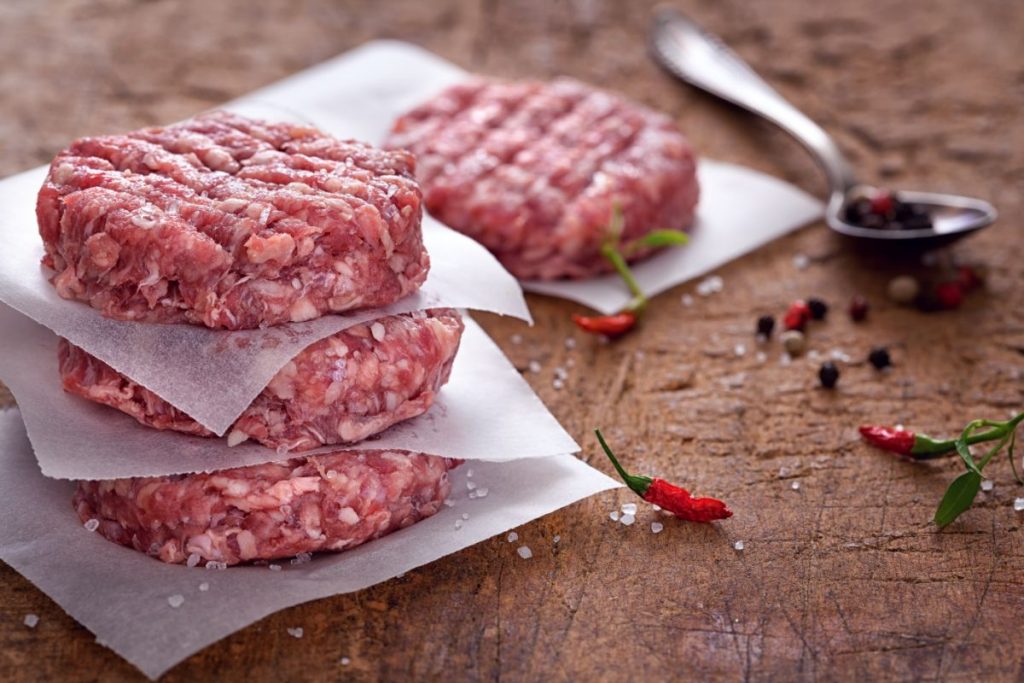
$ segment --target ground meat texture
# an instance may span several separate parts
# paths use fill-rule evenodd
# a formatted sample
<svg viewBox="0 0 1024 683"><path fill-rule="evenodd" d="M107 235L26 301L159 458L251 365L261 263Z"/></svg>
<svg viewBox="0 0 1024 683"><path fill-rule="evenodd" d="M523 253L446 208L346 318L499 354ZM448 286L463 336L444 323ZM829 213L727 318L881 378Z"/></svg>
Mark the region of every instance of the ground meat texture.
<svg viewBox="0 0 1024 683"><path fill-rule="evenodd" d="M451 490L447 472L460 461L421 454L386 451L341 452L209 473L160 477L78 482L72 503L83 523L98 520L97 531L110 540L135 549L169 563L223 562L229 565L258 560L269 560L322 551L342 551L408 526L437 512Z"/></svg>
<svg viewBox="0 0 1024 683"><path fill-rule="evenodd" d="M282 452L300 452L325 445L360 441L397 423L425 413L433 403L440 388L447 382L464 327L459 314L449 308L392 316L354 327L310 345L280 370L228 431L228 445L236 445L250 438ZM215 436L212 432L147 389L140 386L66 340L60 340L59 364L64 390L123 411L145 425L200 436Z"/></svg>
<svg viewBox="0 0 1024 683"><path fill-rule="evenodd" d="M626 243L655 229L686 229L692 222L699 193L692 149L676 125L666 116L573 80L562 78L549 83L476 80L456 85L398 119L385 146L411 150L417 157L417 176L423 186L425 207L440 220L486 245L514 275L526 279L582 278L612 270L600 253L615 205L623 210L625 227L620 239ZM630 253L633 260L651 253L648 249Z"/></svg>
<svg viewBox="0 0 1024 683"><path fill-rule="evenodd" d="M307 126L261 122L217 111L166 127L78 140L55 157L37 201L37 217L45 251L43 263L57 272L51 279L61 297L85 301L109 317L150 322L187 322L215 328L244 329L312 319L327 313L387 305L418 289L425 279L430 262L421 240L421 192L414 178L414 159L408 152L380 150L358 142L338 140Z"/></svg>

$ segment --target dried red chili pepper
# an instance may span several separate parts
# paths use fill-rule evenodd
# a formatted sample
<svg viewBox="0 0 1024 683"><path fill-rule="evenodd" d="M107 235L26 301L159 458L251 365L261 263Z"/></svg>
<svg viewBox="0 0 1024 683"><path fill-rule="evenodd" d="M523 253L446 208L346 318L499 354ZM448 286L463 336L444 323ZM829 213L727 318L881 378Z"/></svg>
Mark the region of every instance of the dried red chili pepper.
<svg viewBox="0 0 1024 683"><path fill-rule="evenodd" d="M864 439L872 445L912 460L921 460L928 459L954 452L956 448L955 440L939 440L923 435L919 435L907 430L874 425L865 425L860 427L860 432Z"/></svg>
<svg viewBox="0 0 1024 683"><path fill-rule="evenodd" d="M601 334L611 337L615 337L624 334L633 328L638 320L635 314L628 311L612 315L602 316L584 316L575 314L571 317L579 328L590 333Z"/></svg>
<svg viewBox="0 0 1024 683"><path fill-rule="evenodd" d="M658 506L683 520L705 523L728 518L733 514L724 502L717 499L706 497L694 498L687 490L659 478L628 474L622 467L601 434L600 430L594 430L602 448L627 486L644 500Z"/></svg>

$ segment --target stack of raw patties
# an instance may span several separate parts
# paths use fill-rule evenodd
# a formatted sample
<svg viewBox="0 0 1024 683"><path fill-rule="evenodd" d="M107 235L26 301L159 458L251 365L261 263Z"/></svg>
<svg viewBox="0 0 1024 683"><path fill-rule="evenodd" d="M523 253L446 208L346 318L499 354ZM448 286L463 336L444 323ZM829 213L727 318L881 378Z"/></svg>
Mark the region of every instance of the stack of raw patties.
<svg viewBox="0 0 1024 683"><path fill-rule="evenodd" d="M62 297L86 302L108 317L148 324L189 324L224 331L287 325L347 311L388 306L420 288L430 267L421 232L421 197L410 154L335 139L307 126L267 123L215 112L173 126L76 141L53 161L36 208L53 284ZM170 562L228 564L349 548L436 513L449 491L447 473L458 461L416 453L361 450L302 456L303 451L362 440L427 411L449 374L464 327L458 313L447 308L384 316L350 327L308 346L286 364L229 428L226 438L229 447L252 440L292 458L243 468L174 476L79 482L74 500L79 516L107 538ZM146 426L198 437L219 438L190 416L76 346L62 340L58 363L66 391L127 413Z"/></svg>

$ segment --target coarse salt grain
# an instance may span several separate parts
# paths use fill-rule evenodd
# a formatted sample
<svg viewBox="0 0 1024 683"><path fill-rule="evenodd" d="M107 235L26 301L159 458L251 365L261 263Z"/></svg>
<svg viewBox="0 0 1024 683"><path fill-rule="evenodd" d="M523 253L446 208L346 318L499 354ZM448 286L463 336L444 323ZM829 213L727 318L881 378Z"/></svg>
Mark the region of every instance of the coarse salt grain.
<svg viewBox="0 0 1024 683"><path fill-rule="evenodd" d="M278 564L274 563L268 565L268 569L271 571L280 571L282 570L282 566Z"/></svg>
<svg viewBox="0 0 1024 683"><path fill-rule="evenodd" d="M763 364L767 359L767 354L762 351L758 351L755 356L756 362Z"/></svg>
<svg viewBox="0 0 1024 683"><path fill-rule="evenodd" d="M529 547L524 545L525 546L520 546L517 550L518 555L523 559L530 559L532 556L532 552Z"/></svg>
<svg viewBox="0 0 1024 683"><path fill-rule="evenodd" d="M286 630L289 635L297 639L301 639L304 634L304 629L301 627L288 627Z"/></svg>
<svg viewBox="0 0 1024 683"><path fill-rule="evenodd" d="M198 588L200 592L207 592L209 589L209 583L205 582L203 582L199 584Z"/></svg>
<svg viewBox="0 0 1024 683"><path fill-rule="evenodd" d="M737 344L734 348L734 354L739 357L745 355L746 349L745 345L741 344Z"/></svg>
<svg viewBox="0 0 1024 683"><path fill-rule="evenodd" d="M186 562L186 566L190 568L196 567L199 563L201 559L199 553L191 553L188 557Z"/></svg>
<svg viewBox="0 0 1024 683"><path fill-rule="evenodd" d="M637 503L623 503L620 509L623 514L635 514L637 510Z"/></svg>
<svg viewBox="0 0 1024 683"><path fill-rule="evenodd" d="M701 281L697 286L696 290L698 294L705 297L723 290L724 282L720 276L711 276Z"/></svg>
<svg viewBox="0 0 1024 683"><path fill-rule="evenodd" d="M801 486L800 482L798 481L793 481L791 485L791 489L795 491L799 490Z"/></svg>
<svg viewBox="0 0 1024 683"><path fill-rule="evenodd" d="M83 526L87 531L94 532L98 529L100 523L98 519L93 518L86 521Z"/></svg>
<svg viewBox="0 0 1024 683"><path fill-rule="evenodd" d="M454 524L454 528L459 531L463 526L463 520L461 519L457 519Z"/></svg>
<svg viewBox="0 0 1024 683"><path fill-rule="evenodd" d="M289 562L294 565L299 565L307 563L312 560L312 554L308 552L300 552Z"/></svg>
<svg viewBox="0 0 1024 683"><path fill-rule="evenodd" d="M528 368L531 373L536 374L540 374L542 367L539 361L531 360L528 364Z"/></svg>
<svg viewBox="0 0 1024 683"><path fill-rule="evenodd" d="M657 534L662 532L665 526L660 522L651 522L651 529L652 533Z"/></svg>
<svg viewBox="0 0 1024 683"><path fill-rule="evenodd" d="M743 551L745 546L743 541L742 540L738 540L734 542L733 546L736 551L740 551L741 552Z"/></svg>
<svg viewBox="0 0 1024 683"><path fill-rule="evenodd" d="M466 470L466 477L468 478L472 478L474 473L473 469L470 468Z"/></svg>
<svg viewBox="0 0 1024 683"><path fill-rule="evenodd" d="M175 594L168 597L167 600L168 604L173 608L178 608L182 606L185 601L184 595L179 594Z"/></svg>
<svg viewBox="0 0 1024 683"><path fill-rule="evenodd" d="M793 258L793 264L797 269L802 270L806 269L810 264L810 260L808 256L804 254L796 254Z"/></svg>
<svg viewBox="0 0 1024 683"><path fill-rule="evenodd" d="M481 487L474 491L477 498L482 498L488 496L489 489L485 487Z"/></svg>
<svg viewBox="0 0 1024 683"><path fill-rule="evenodd" d="M613 521L619 521L620 515L619 511L613 511L609 513L609 518Z"/></svg>
<svg viewBox="0 0 1024 683"><path fill-rule="evenodd" d="M348 666L351 662L350 658L346 656L341 658L340 662L342 666Z"/></svg>
<svg viewBox="0 0 1024 683"><path fill-rule="evenodd" d="M475 482L471 481L467 481L466 484L466 488L471 491L477 488L478 485Z"/></svg>
<svg viewBox="0 0 1024 683"><path fill-rule="evenodd" d="M659 505L653 504L651 505L653 511L658 512L662 510L662 509Z"/></svg>
<svg viewBox="0 0 1024 683"><path fill-rule="evenodd" d="M25 616L23 620L24 625L31 629L35 628L39 622L39 618L37 614L30 613Z"/></svg>
<svg viewBox="0 0 1024 683"><path fill-rule="evenodd" d="M620 523L626 526L631 526L635 521L635 515L631 514L623 514L620 519Z"/></svg>
<svg viewBox="0 0 1024 683"><path fill-rule="evenodd" d="M1013 505L1013 509L1019 512L1024 510L1024 498L1015 498Z"/></svg>
<svg viewBox="0 0 1024 683"><path fill-rule="evenodd" d="M681 298L681 302L683 306L689 307L693 305L694 301L693 297L689 294L684 294Z"/></svg>
<svg viewBox="0 0 1024 683"><path fill-rule="evenodd" d="M552 385L554 389L559 390L563 388L564 386L564 381L560 379L557 378L553 380Z"/></svg>
<svg viewBox="0 0 1024 683"><path fill-rule="evenodd" d="M577 340L573 337L567 337L564 342L564 345L567 350L571 350L576 348L577 344Z"/></svg>
<svg viewBox="0 0 1024 683"><path fill-rule="evenodd" d="M518 540L519 536L518 536L517 532L513 531L507 535L507 540L510 544Z"/></svg>
<svg viewBox="0 0 1024 683"><path fill-rule="evenodd" d="M991 492L994 487L994 481L985 479L987 480L982 481L981 486L981 490L987 492Z"/></svg>
<svg viewBox="0 0 1024 683"><path fill-rule="evenodd" d="M469 513L463 513L462 515L462 519L464 520L468 520L470 517Z"/></svg>
<svg viewBox="0 0 1024 683"><path fill-rule="evenodd" d="M517 345L521 344L523 340L522 334L513 334L510 339L511 343Z"/></svg>
<svg viewBox="0 0 1024 683"><path fill-rule="evenodd" d="M554 544L558 544L560 542L561 538L561 536L559 535L555 535L552 540Z"/></svg>
<svg viewBox="0 0 1024 683"><path fill-rule="evenodd" d="M218 561L211 560L205 564L205 568L209 570L227 570L227 563Z"/></svg>

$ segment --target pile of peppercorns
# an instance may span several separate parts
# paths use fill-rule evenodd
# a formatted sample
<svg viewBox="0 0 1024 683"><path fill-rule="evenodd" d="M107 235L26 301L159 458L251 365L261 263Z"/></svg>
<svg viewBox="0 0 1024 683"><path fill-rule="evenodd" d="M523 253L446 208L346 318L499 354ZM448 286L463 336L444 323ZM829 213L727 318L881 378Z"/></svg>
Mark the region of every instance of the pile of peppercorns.
<svg viewBox="0 0 1024 683"><path fill-rule="evenodd" d="M783 317L784 333L779 337L786 352L791 356L802 355L806 345L805 331L811 320L820 321L825 319L829 309L825 302L815 297L805 300L797 300L790 305ZM821 385L827 389L834 389L840 376L840 371L833 361L825 361L819 368L818 375ZM867 300L861 295L855 295L850 301L848 312L854 323L866 320L870 306ZM868 362L878 370L883 370L893 364L887 347L874 347L868 355ZM762 315L757 322L757 335L760 340L767 340L772 334L775 327L775 319L770 315Z"/></svg>
<svg viewBox="0 0 1024 683"><path fill-rule="evenodd" d="M884 189L874 189L851 193L843 210L843 217L847 223L855 226L883 230L927 230L933 227L931 216L924 207L900 201L892 192Z"/></svg>

